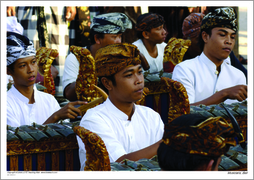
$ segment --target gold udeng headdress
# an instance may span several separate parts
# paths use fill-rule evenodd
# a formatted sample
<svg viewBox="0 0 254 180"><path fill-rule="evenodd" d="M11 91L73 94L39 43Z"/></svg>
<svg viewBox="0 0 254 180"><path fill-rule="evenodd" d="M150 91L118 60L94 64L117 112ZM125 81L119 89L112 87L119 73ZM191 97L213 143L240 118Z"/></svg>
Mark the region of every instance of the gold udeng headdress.
<svg viewBox="0 0 254 180"><path fill-rule="evenodd" d="M220 117L211 117L207 119L199 124L195 126L190 126L180 125L173 122L179 118L189 118L189 121L191 121L195 118L200 118L200 115L188 114L179 117L174 120L170 123L165 126L165 130L163 138L163 142L167 145L178 151L190 154L198 154L208 156L220 156L227 152L230 145L235 146L237 141L235 140L236 134L232 125L232 124L227 122L224 118Z"/></svg>
<svg viewBox="0 0 254 180"><path fill-rule="evenodd" d="M121 44L117 44L109 45L105 47L101 48L96 52L95 59L96 75L99 77L106 76L110 76L120 71L130 65L136 65L141 64L140 55L139 56L139 51L136 46L131 44L125 43L119 43Z"/></svg>

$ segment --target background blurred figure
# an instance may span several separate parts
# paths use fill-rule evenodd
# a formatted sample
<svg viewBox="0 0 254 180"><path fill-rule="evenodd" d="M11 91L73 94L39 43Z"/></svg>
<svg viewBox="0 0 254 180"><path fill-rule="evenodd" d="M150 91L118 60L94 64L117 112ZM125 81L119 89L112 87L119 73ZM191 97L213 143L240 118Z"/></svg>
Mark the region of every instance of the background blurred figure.
<svg viewBox="0 0 254 180"><path fill-rule="evenodd" d="M165 22L163 16L160 15L155 13L147 13L140 15L137 20L136 28L138 40L132 43L137 46L139 50L145 57L147 61L150 66L149 72L152 73L158 73L163 70L163 61L164 49L167 44L164 42L167 34L164 28L164 24Z"/></svg>
<svg viewBox="0 0 254 180"><path fill-rule="evenodd" d="M91 53L95 59L95 54L97 50L108 45L122 42L122 35L126 29L131 29L132 27L131 21L129 19L125 14L121 13L104 13L106 14L101 14L93 18L92 23L90 27L91 29L89 34L91 45L85 46ZM76 57L72 52L67 57L65 63L63 78L64 97L70 101L74 101L77 100L77 95L75 90L77 77L79 73L79 63Z"/></svg>

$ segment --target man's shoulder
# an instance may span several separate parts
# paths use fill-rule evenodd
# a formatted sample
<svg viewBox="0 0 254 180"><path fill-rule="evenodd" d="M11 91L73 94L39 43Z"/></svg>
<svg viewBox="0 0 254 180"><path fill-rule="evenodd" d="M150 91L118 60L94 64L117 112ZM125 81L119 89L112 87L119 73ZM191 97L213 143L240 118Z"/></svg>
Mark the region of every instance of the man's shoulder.
<svg viewBox="0 0 254 180"><path fill-rule="evenodd" d="M147 114L145 115L158 115L158 112L157 112L151 108L143 105L135 105L135 110L142 113L143 115Z"/></svg>
<svg viewBox="0 0 254 180"><path fill-rule="evenodd" d="M133 44L137 46L143 45L143 43L141 39L140 39L136 40L136 41L131 44Z"/></svg>
<svg viewBox="0 0 254 180"><path fill-rule="evenodd" d="M185 60L177 64L176 66L180 66L186 68L192 68L192 67L197 65L195 64L200 64L198 56L196 57L191 59Z"/></svg>

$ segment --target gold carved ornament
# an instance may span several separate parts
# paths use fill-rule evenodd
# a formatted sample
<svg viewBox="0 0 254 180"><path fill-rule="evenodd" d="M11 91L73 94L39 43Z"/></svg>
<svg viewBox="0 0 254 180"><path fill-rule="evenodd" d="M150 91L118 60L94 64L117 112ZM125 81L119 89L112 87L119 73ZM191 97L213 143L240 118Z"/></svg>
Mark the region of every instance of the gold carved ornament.
<svg viewBox="0 0 254 180"><path fill-rule="evenodd" d="M51 73L51 67L52 63L58 55L59 54L57 50L55 49L48 48L44 47L40 47L36 52L36 56L38 67L39 72L44 78L44 86L47 88L43 91L50 94L55 95L55 85L53 77Z"/></svg>
<svg viewBox="0 0 254 180"><path fill-rule="evenodd" d="M88 49L76 46L72 46L71 45L70 50L76 57L79 62L79 73L77 77L75 90L77 95L77 99L80 100L89 102L99 97L99 95L96 89L91 85L97 85L97 77L95 74L95 61L93 57Z"/></svg>
<svg viewBox="0 0 254 180"><path fill-rule="evenodd" d="M182 62L184 56L186 52L191 44L191 42L188 38L187 40L182 39L178 39L174 37L172 37L168 42L164 50L163 65L168 64L167 67L171 67L165 71L170 73L173 72L174 66L181 62Z"/></svg>
<svg viewBox="0 0 254 180"><path fill-rule="evenodd" d="M84 171L111 171L109 156L108 152L104 143L100 136L88 130L83 127L79 126L75 126L74 125L73 130L82 140L82 141L85 145L86 153L86 160L85 164Z"/></svg>

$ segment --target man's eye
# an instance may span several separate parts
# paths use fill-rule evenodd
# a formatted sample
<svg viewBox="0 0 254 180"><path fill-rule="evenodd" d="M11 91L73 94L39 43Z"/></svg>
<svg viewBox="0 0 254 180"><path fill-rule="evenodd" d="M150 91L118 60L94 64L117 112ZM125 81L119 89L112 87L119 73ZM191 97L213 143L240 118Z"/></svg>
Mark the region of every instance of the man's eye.
<svg viewBox="0 0 254 180"><path fill-rule="evenodd" d="M124 77L131 77L132 75L133 74L128 74Z"/></svg>
<svg viewBox="0 0 254 180"><path fill-rule="evenodd" d="M143 70L141 70L140 69L139 74L142 74L143 72Z"/></svg>
<svg viewBox="0 0 254 180"><path fill-rule="evenodd" d="M19 66L20 68L25 67L25 64Z"/></svg>

